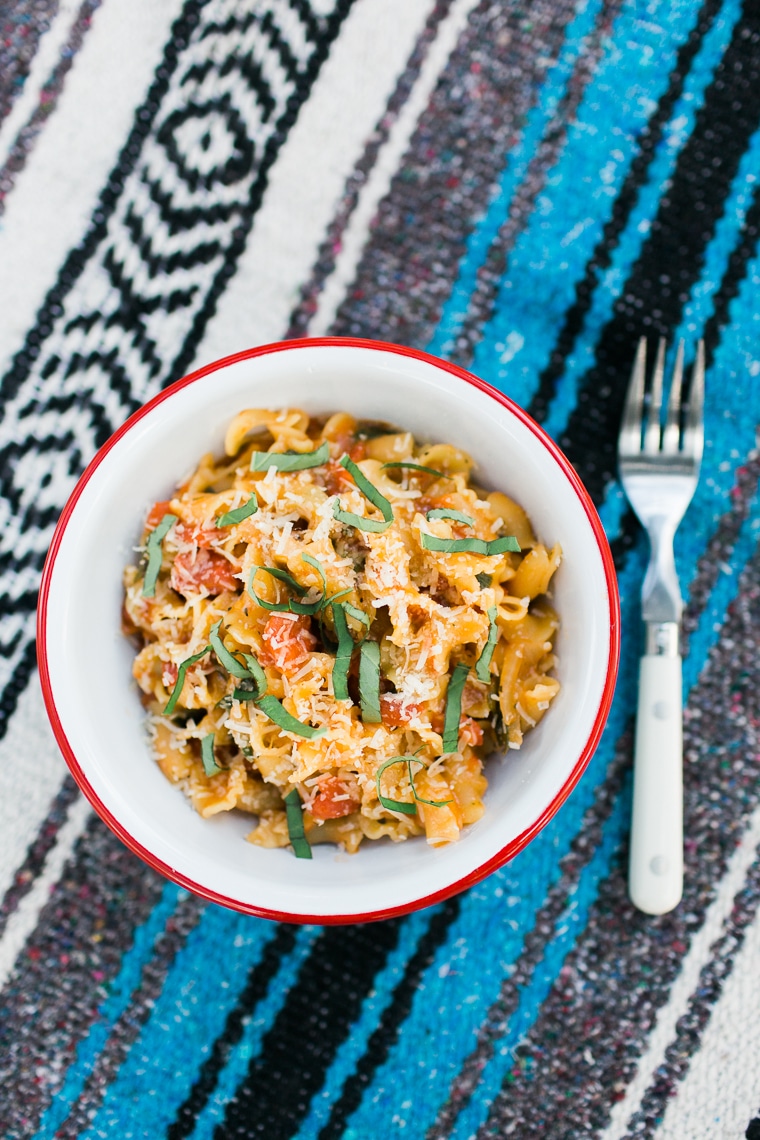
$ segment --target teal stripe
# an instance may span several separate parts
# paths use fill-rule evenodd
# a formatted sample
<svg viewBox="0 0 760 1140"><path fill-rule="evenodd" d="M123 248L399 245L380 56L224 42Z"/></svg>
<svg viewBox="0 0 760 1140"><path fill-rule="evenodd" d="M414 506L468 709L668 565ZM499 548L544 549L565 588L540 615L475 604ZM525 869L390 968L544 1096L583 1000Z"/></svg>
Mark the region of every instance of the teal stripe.
<svg viewBox="0 0 760 1140"><path fill-rule="evenodd" d="M469 301L476 287L478 273L506 218L515 195L526 176L531 160L537 152L541 141L568 92L568 86L587 37L591 34L601 11L601 0L581 0L572 21L568 24L565 33L565 41L555 64L548 69L548 76L539 94L538 101L528 114L526 124L516 145L510 153L497 190L484 215L470 235L452 292L443 309L439 323L428 350L440 356L448 356L454 348L456 337L466 317Z"/></svg>
<svg viewBox="0 0 760 1140"><path fill-rule="evenodd" d="M377 974L371 992L365 1000L358 1018L352 1026L350 1035L339 1047L320 1091L312 1100L309 1112L292 1140L316 1140L341 1094L345 1084L355 1078L357 1064L366 1052L369 1040L391 1002L395 989L403 977L406 965L413 955L420 940L428 930L434 910L429 909L409 916L400 926L398 943L389 956L383 969Z"/></svg>
<svg viewBox="0 0 760 1140"><path fill-rule="evenodd" d="M478 1130L486 1121L490 1108L505 1083L519 1066L514 1051L533 1025L538 1012L559 975L563 962L585 929L601 883L606 879L627 830L630 816L631 797L630 778L623 793L618 798L602 830L602 839L577 886L571 895L567 906L555 924L553 936L547 945L544 956L526 986L521 990L519 1000L504 1036L498 1039L493 1056L480 1076L476 1096L469 1100L458 1117L449 1140L473 1140Z"/></svg>
<svg viewBox="0 0 760 1140"><path fill-rule="evenodd" d="M288 992L296 982L299 970L310 953L319 934L319 929L314 927L302 927L297 934L294 949L283 962L281 969L270 985L268 993L246 1025L241 1041L231 1054L225 1067L220 1074L218 1085L203 1111L199 1116L191 1140L212 1140L216 1127L223 1121L226 1107L245 1078L251 1061L260 1055L263 1038L270 1029L287 998ZM298 1065L298 1058L293 1056L292 1062Z"/></svg>
<svg viewBox="0 0 760 1140"><path fill-rule="evenodd" d="M124 1013L134 991L139 985L143 969L153 955L156 942L164 932L167 922L176 909L178 902L187 896L187 892L167 882L159 901L143 924L135 930L132 946L123 956L119 972L109 986L109 996L101 1005L87 1035L78 1045L75 1059L68 1069L62 1087L43 1116L35 1140L51 1140L80 1095L97 1059L106 1043L115 1023Z"/></svg>
<svg viewBox="0 0 760 1140"><path fill-rule="evenodd" d="M602 841L589 864L584 868L567 908L556 924L554 937L547 944L543 958L521 993L517 1009L510 1019L507 1031L499 1040L493 1056L480 1075L477 1096L472 1098L461 1113L451 1134L451 1140L473 1140L478 1130L485 1122L492 1103L508 1078L514 1063L513 1050L529 1033L539 1015L541 1006L558 976L565 958L584 931L601 882L607 878L616 853L622 844L629 827L631 803L631 784L629 779L603 828ZM710 653L719 640L729 605L736 595L740 573L755 555L760 534L760 513L756 494L750 505L750 514L741 529L731 557L732 573L721 575L691 641L689 655L684 662L684 691L687 700Z"/></svg>
<svg viewBox="0 0 760 1140"><path fill-rule="evenodd" d="M612 318L615 303L621 295L649 234L651 219L656 216L660 195L674 173L678 157L693 130L696 115L703 102L705 92L730 41L742 7L740 0L728 0L706 35L685 82L682 96L677 102L635 206L611 259L611 264L599 281L581 333L565 365L561 384L543 425L555 439L561 436L576 405L582 378L594 364L596 350L601 333ZM727 201L722 224L707 249L704 272L693 297L689 320L696 321L701 329L710 310L707 301L724 274L716 263L733 248L741 223L735 207L736 201L744 198L746 181L758 164L757 152L746 154ZM532 396L538 381L538 372L525 377L525 391L533 386ZM694 326L691 336L695 341L701 334ZM542 369L548 361L548 352L540 363Z"/></svg>
<svg viewBox="0 0 760 1140"><path fill-rule="evenodd" d="M221 1034L249 974L278 928L275 924L210 905L176 957L150 1015L125 1060L84 1136L91 1140L107 1135L126 1136L127 1125L133 1137L153 1140L164 1133L193 1087L198 1071L214 1040Z"/></svg>
<svg viewBox="0 0 760 1140"><path fill-rule="evenodd" d="M583 780L562 810L520 856L463 898L461 915L424 978L399 1041L352 1118L344 1140L359 1140L375 1122L378 1134L391 1129L392 1119L404 1115L404 1095L396 1086L398 1073L417 1073L416 1059L426 1047L418 1029L430 1009L439 1011L439 1020L430 1027L438 1046L434 1076L426 1073L424 1092L415 1099L415 1127L421 1136L430 1127L465 1059L475 1045L477 1031L523 947L523 932L533 929L537 907L556 878L560 860L581 828L582 817L605 775L617 740L634 713L640 641L638 597L644 570L646 544L643 534L619 576L623 625L623 641L620 678L606 732ZM760 416L760 316L756 310L760 273L760 261L754 260L730 309L731 326L727 327L706 381L707 445L698 495L698 519L689 513L679 533L678 565L684 582L691 580L720 513L728 509L737 463L752 449L755 420L746 414L751 409ZM720 632L730 597L736 592L737 571L752 555L760 526L758 502L755 496L731 558L732 574L721 574L691 642L691 651L684 667L686 692L690 689ZM611 487L600 515L613 534L617 530L624 501L617 485ZM489 970L481 946L496 948L498 970ZM595 870L582 870L575 897L583 898L587 879ZM530 1006L521 1002L521 1033L530 1025ZM474 954L478 964L466 960Z"/></svg>
<svg viewBox="0 0 760 1140"><path fill-rule="evenodd" d="M525 407L532 400L566 314L575 299L575 291L600 240L634 156L638 153L638 140L665 90L680 47L694 28L699 9L689 0L649 4L644 15L639 4L627 4L616 20L602 60L584 94L575 122L569 126L566 144L538 200L528 224L516 242L489 321L474 354L472 369ZM654 189L649 209L662 192L662 184L649 180ZM703 90L704 76L690 81ZM673 154L682 137L677 134ZM731 8L738 0L727 0ZM642 234L631 235L638 242Z"/></svg>
<svg viewBox="0 0 760 1140"><path fill-rule="evenodd" d="M584 815L606 775L618 739L629 718L635 697L637 665L635 648L623 655L618 691L606 730L584 778L561 810L520 855L462 896L460 915L450 929L449 938L423 976L399 1039L370 1085L344 1134L344 1140L361 1140L370 1135L385 1136L394 1134L394 1118L405 1118L408 1084L398 1076L414 1074L416 1089L413 1114L414 1135L425 1136L476 1041L478 1031L498 997L504 979L523 952L525 934L534 928L538 911L561 874L560 861L581 828ZM620 577L623 593L624 631L634 626L638 609L638 592L644 569L643 542L632 553ZM431 1060L427 1033L435 1046L435 1061ZM423 1072L418 1061L423 1055L427 1059Z"/></svg>

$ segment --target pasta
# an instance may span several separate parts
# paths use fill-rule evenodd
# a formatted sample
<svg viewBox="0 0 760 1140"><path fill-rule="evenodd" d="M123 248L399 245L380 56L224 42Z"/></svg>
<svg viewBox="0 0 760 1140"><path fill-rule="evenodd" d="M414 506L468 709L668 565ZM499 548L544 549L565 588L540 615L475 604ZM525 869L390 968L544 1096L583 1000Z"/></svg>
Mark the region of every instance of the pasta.
<svg viewBox="0 0 760 1140"><path fill-rule="evenodd" d="M333 842L354 853L362 841L423 835L434 846L453 841L484 812L484 758L497 749L519 749L525 733L540 721L558 691L554 642L559 620L547 597L562 551L540 544L522 507L500 491L488 493L471 482L472 458L449 444L420 445L410 433L341 413L315 418L298 409L248 409L237 414L227 430L224 458L207 454L170 499L153 505L144 526L141 563L124 569L123 630L138 646L133 670L147 713L152 749L165 777L182 788L203 818L235 809L256 817L248 840L266 847L292 846L297 856L310 857L312 843Z"/></svg>

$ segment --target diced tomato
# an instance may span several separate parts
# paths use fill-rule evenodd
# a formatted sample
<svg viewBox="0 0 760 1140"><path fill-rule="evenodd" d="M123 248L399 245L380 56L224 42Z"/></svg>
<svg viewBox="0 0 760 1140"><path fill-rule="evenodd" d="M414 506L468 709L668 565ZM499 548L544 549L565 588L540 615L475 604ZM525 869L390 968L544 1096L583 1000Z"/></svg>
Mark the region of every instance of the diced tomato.
<svg viewBox="0 0 760 1140"><path fill-rule="evenodd" d="M336 460L331 459L326 463L325 486L329 494L336 494L356 487L356 483L350 473ZM366 442L362 440L356 440L350 435L341 436L335 441L338 445L339 459L346 453L356 464L366 457Z"/></svg>
<svg viewBox="0 0 760 1140"><path fill-rule="evenodd" d="M220 531L216 529L207 529L195 524L190 524L180 521L175 525L174 533L177 543L191 543L201 548L209 548L215 539L220 538Z"/></svg>
<svg viewBox="0 0 760 1140"><path fill-rule="evenodd" d="M178 554L174 560L170 580L171 587L179 593L185 595L197 593L203 588L211 595L217 595L226 590L234 591L240 587L240 581L235 576L235 567L222 555L215 551L201 548L196 551Z"/></svg>
<svg viewBox="0 0 760 1140"><path fill-rule="evenodd" d="M330 495L339 494L344 491L355 488L355 484L353 479L347 470L336 461L331 459L325 465L325 474L324 478L326 491Z"/></svg>
<svg viewBox="0 0 760 1140"><path fill-rule="evenodd" d="M476 746L482 743L483 737L482 727L472 718L467 715L460 718L459 733L459 738L462 743ZM434 731L443 735L445 720L443 712L436 712L431 715L431 726Z"/></svg>
<svg viewBox="0 0 760 1140"><path fill-rule="evenodd" d="M335 441L338 449L338 458L340 459L343 454L348 454L351 459L357 463L366 458L366 440L357 440L350 432L337 437Z"/></svg>
<svg viewBox="0 0 760 1140"><path fill-rule="evenodd" d="M312 815L315 819L324 820L340 818L358 810L360 802L352 796L341 798L346 796L345 787L337 777L332 776L320 781L316 795L310 809Z"/></svg>
<svg viewBox="0 0 760 1140"><path fill-rule="evenodd" d="M162 668L162 683L167 690L171 689L176 683L178 675L178 666L172 662L164 662Z"/></svg>
<svg viewBox="0 0 760 1140"><path fill-rule="evenodd" d="M422 706L414 702L405 702L402 696L390 694L380 696L381 720L386 727L397 727L408 723L420 714Z"/></svg>
<svg viewBox="0 0 760 1140"><path fill-rule="evenodd" d="M460 741L473 747L481 744L483 740L483 729L472 717L465 717L460 721L459 734Z"/></svg>
<svg viewBox="0 0 760 1140"><path fill-rule="evenodd" d="M171 503L168 501L159 501L153 505L147 516L145 524L146 530L151 531L155 529L167 513L171 513Z"/></svg>
<svg viewBox="0 0 760 1140"><path fill-rule="evenodd" d="M273 665L286 675L297 670L308 658L316 643L316 639L310 631L310 620L308 616L302 615L295 616L274 612L269 615L267 623L262 635L264 643L260 656L262 665Z"/></svg>

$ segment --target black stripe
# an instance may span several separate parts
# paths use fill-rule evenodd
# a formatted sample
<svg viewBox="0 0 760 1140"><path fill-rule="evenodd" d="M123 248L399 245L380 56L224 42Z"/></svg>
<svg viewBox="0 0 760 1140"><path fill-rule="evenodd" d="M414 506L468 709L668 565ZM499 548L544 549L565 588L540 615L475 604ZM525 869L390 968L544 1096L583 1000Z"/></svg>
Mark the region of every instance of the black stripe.
<svg viewBox="0 0 760 1140"><path fill-rule="evenodd" d="M540 422L545 418L569 356L591 306L600 275L610 266L613 251L626 227L668 121L681 94L695 56L700 49L704 38L723 4L723 0L706 0L697 21L688 38L680 47L667 89L660 99L656 110L639 137L639 149L632 162L602 234L585 269L584 276L575 288L575 301L567 312L549 362L540 375L538 387L529 406L530 413Z"/></svg>
<svg viewBox="0 0 760 1140"><path fill-rule="evenodd" d="M129 135L93 213L93 223L80 246L70 252L38 315L37 322L28 335L24 346L17 354L9 371L0 383L0 399L4 403L10 399L27 376L44 340L55 323L56 314L61 311L62 301L74 285L106 233L106 227L120 197L126 177L132 172L166 95L170 80L200 18L201 10L209 0L187 0L180 15L173 25L161 64L144 102L135 114Z"/></svg>
<svg viewBox="0 0 760 1140"><path fill-rule="evenodd" d="M307 27L309 36L314 39L315 46L296 88L288 100L285 110L279 119L277 131L266 142L258 174L251 187L248 213L242 217L228 248L224 264L217 273L192 324L184 343L165 380L165 386L181 377L191 365L209 320L214 314L218 300L235 271L237 262L243 251L256 214L268 184L269 171L306 98L352 5L356 0L338 0L335 8L320 29L304 0L289 0Z"/></svg>
<svg viewBox="0 0 760 1140"><path fill-rule="evenodd" d="M760 1115L750 1121L745 1132L745 1140L760 1140Z"/></svg>
<svg viewBox="0 0 760 1140"><path fill-rule="evenodd" d="M126 299L123 312L114 315L114 321L129 320L129 328L144 360L149 360L153 377L163 370L165 384L177 378L189 367L211 316L243 250L268 181L268 173L315 79L354 0L339 0L329 18L315 20L305 4L291 0L300 19L317 38L310 57L266 146L246 205L224 257L175 361L165 366L153 355L151 342L146 336L140 319L151 306L153 300L135 297L109 250L105 255L106 268ZM64 299L105 237L108 221L121 195L125 179L133 170L164 99L170 79L199 20L201 10L206 0L188 0L172 29L172 35L145 102L134 117L134 125L93 214L93 223L82 245L70 253L22 348L0 385L0 401L9 401L26 379L55 323ZM177 304L186 305L194 298L186 291L177 291L156 301L170 313ZM17 672L6 693L18 694L28 681L29 671ZM116 362L106 357L95 362L109 370L115 387L121 385ZM102 443L115 427L103 417L97 428L97 443ZM0 713L11 716L17 697L10 699L0 698ZM135 405L134 396L125 400L131 411ZM86 457L76 455L80 471ZM276 39L273 25L269 34Z"/></svg>
<svg viewBox="0 0 760 1140"><path fill-rule="evenodd" d="M719 342L721 327L729 322L730 316L728 311L730 303L738 293L741 284L745 277L749 261L756 255L760 233L760 186L757 186L753 194L751 203L747 211L739 242L730 255L724 276L713 298L713 313L706 323L704 333L706 359L709 366Z"/></svg>
<svg viewBox="0 0 760 1140"><path fill-rule="evenodd" d="M64 779L61 788L55 796L46 816L35 837L27 848L25 858L16 871L12 882L0 903L0 937L2 936L10 916L17 908L21 900L29 891L42 871L48 855L56 842L59 830L67 818L71 806L78 796L78 788L71 776L67 775Z"/></svg>
<svg viewBox="0 0 760 1140"><path fill-rule="evenodd" d="M615 306L614 315L601 334L594 364L586 375L566 431L559 441L598 504L616 471L616 439L626 384L638 339L644 333L667 335L679 322L683 306L702 271L705 246L713 235L742 154L758 124L760 112L760 10L755 2L748 4L706 94L704 103L697 114L694 130L680 154L672 182L664 195L647 240Z"/></svg>
<svg viewBox="0 0 760 1140"><path fill-rule="evenodd" d="M379 970L397 942L400 919L373 924L327 928L320 934L271 1030L264 1037L260 1054L251 1061L248 1073L228 1105L225 1120L214 1132L215 1140L262 1136L269 1140L287 1140L295 1132L321 1086L336 1050L348 1035Z"/></svg>
<svg viewBox="0 0 760 1140"><path fill-rule="evenodd" d="M431 963L437 949L444 941L451 926L460 913L460 899L454 898L449 900L436 911L428 929L406 966L403 976L394 990L391 1003L382 1014L378 1025L369 1040L367 1050L346 1082L328 1120L319 1133L318 1140L338 1140L343 1135L348 1119L358 1107L365 1091L377 1070L385 1061L397 1039L400 1028L408 1015L423 972Z"/></svg>
<svg viewBox="0 0 760 1140"><path fill-rule="evenodd" d="M261 959L252 969L235 1006L228 1015L223 1031L213 1044L210 1054L201 1067L197 1078L188 1097L179 1108L175 1119L167 1130L167 1140L181 1140L191 1134L194 1129L196 1120L217 1085L219 1074L226 1064L230 1053L241 1038L246 1021L260 1001L265 997L269 987L279 968L282 957L291 951L295 943L296 927L280 925L275 935L265 948Z"/></svg>

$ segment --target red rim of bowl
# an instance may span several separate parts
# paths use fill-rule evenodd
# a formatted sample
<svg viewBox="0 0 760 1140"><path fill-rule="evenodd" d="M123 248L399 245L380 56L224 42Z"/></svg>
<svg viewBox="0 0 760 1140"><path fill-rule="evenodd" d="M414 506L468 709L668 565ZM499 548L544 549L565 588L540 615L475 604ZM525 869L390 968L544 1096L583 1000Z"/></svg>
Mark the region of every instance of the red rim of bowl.
<svg viewBox="0 0 760 1140"><path fill-rule="evenodd" d="M278 921L314 924L342 924L383 920L400 916L442 901L474 885L519 853L552 818L576 786L595 751L608 716L615 688L620 648L620 610L616 575L610 549L596 509L574 468L553 441L526 412L493 386L454 364L413 348L368 339L325 337L277 342L238 352L199 368L166 388L127 419L96 454L80 478L59 519L43 568L37 618L39 670L44 701L56 740L77 784L101 818L125 845L159 873L199 896L241 912ZM396 906L361 913L317 915L294 914L248 904L225 896L198 883L163 862L130 835L93 790L69 743L55 704L47 658L47 613L50 585L63 535L83 490L107 454L140 420L179 390L216 371L241 361L266 354L315 347L346 347L370 349L415 358L446 371L473 386L503 405L539 439L571 484L588 517L603 563L610 614L610 641L605 683L592 729L581 754L565 782L534 823L471 873L432 893Z"/></svg>

